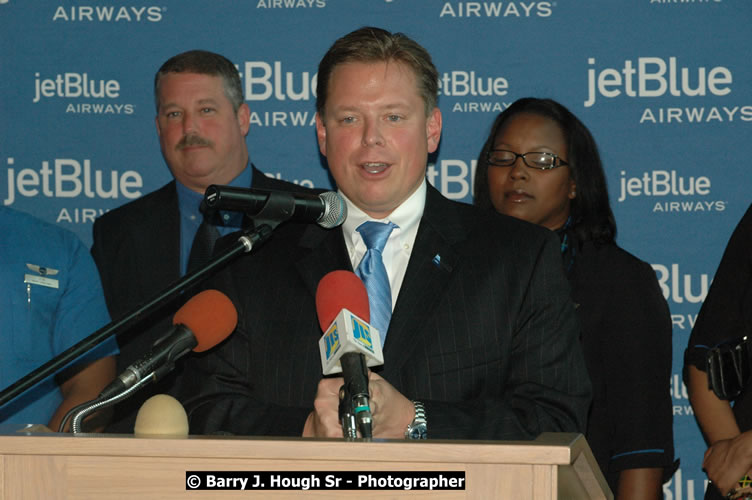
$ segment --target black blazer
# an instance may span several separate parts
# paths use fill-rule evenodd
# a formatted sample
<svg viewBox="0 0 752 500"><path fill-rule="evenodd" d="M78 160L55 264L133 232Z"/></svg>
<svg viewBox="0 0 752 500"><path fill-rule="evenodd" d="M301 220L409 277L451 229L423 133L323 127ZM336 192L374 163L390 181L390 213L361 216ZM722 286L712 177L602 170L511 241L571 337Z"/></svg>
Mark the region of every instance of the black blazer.
<svg viewBox="0 0 752 500"><path fill-rule="evenodd" d="M102 215L94 221L92 254L99 270L110 316L116 320L133 311L180 278L180 217L175 180L159 189ZM118 373L146 354L156 340L168 332L175 312L186 301L179 296L116 337L121 350L118 360ZM157 393L175 394L174 387L183 369L179 362L176 370L157 383L143 388L136 394L116 406L113 421L108 428L108 432L132 433L136 413L145 400ZM300 186L266 176L253 166L252 188L303 191ZM185 298L194 295L195 290L184 293Z"/></svg>
<svg viewBox="0 0 752 500"><path fill-rule="evenodd" d="M584 431L591 389L578 343L578 326L555 235L537 226L447 200L429 185L424 213L390 324L384 350L385 364L376 370L407 397L425 402L430 438L530 439L545 431ZM223 432L264 435L300 435L322 372L317 342L322 334L317 322L314 298L318 281L332 269L352 270L341 229L325 230L313 225L282 225L267 244L237 261L213 280L211 286L227 292L239 310L239 324L235 333L212 351L190 358L180 395L188 411L193 433Z"/></svg>
<svg viewBox="0 0 752 500"><path fill-rule="evenodd" d="M674 449L673 444L672 400L670 392L672 357L672 329L670 313L652 267L614 244L597 245L588 241L579 246L569 278L581 325L583 352L593 388L593 401L589 414L586 436L593 453L613 491L617 489L619 473L626 469L660 467L665 469L667 478L673 474Z"/></svg>

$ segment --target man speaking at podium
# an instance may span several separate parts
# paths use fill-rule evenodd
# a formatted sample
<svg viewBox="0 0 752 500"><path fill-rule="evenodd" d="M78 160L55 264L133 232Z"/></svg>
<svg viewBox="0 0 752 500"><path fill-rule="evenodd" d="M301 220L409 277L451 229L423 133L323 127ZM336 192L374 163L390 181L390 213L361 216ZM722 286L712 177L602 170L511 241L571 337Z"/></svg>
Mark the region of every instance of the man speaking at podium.
<svg viewBox="0 0 752 500"><path fill-rule="evenodd" d="M437 150L443 125L438 106L438 73L425 49L406 36L374 28L361 28L336 41L319 64L316 129L319 147L348 206L348 217L341 228L327 230L311 225L282 224L266 245L235 262L211 284L229 295L239 311L237 332L215 351L191 359L181 393L194 433L219 433L343 437L338 412L338 393L343 378L323 378L317 343L322 335L313 301L318 282L331 270L356 270L364 256L377 247L387 273L386 304L374 304L375 295L368 291L372 321L375 309L385 307L388 327L382 326L384 364L369 375L374 438L406 438L406 430L420 424L428 430L416 437L460 439L532 439L545 431L582 432L590 396L590 385L577 341L578 328L554 235L530 224L448 200L426 182L427 156Z"/></svg>

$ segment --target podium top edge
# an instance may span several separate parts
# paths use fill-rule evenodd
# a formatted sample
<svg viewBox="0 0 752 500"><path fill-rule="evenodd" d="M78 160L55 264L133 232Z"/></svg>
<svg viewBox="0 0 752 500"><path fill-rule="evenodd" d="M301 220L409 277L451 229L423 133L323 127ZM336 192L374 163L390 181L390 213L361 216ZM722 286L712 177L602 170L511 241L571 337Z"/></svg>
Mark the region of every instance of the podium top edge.
<svg viewBox="0 0 752 500"><path fill-rule="evenodd" d="M182 438L142 437L112 434L87 434L31 433L22 431L0 433L0 455L27 455L165 457L280 460L361 460L366 453L370 462L378 461L389 462L418 461L430 463L511 463L571 465L587 444L583 435L574 433L545 433L531 441L488 441L444 440L411 441L399 440L355 440L241 436L190 436Z"/></svg>

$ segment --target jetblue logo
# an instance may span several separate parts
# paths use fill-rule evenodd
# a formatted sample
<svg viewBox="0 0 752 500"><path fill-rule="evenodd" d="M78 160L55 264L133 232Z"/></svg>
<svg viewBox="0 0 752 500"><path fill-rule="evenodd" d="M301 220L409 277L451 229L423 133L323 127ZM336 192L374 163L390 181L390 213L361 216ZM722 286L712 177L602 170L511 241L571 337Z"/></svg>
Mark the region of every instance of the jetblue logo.
<svg viewBox="0 0 752 500"><path fill-rule="evenodd" d="M652 212L721 212L726 209L727 201L723 200L696 200L697 196L708 197L711 193L711 179L705 176L694 177L678 175L677 171L656 170L651 172L643 172L642 176L628 176L625 171L621 171L619 195L617 201L621 203L628 199L641 197L654 198ZM669 197L671 201L664 201L658 198ZM694 200L687 197L694 197Z"/></svg>
<svg viewBox="0 0 752 500"><path fill-rule="evenodd" d="M707 176L691 177L678 176L677 171L656 170L651 172L644 172L642 177L627 177L625 170L620 172L620 192L618 201L623 202L627 197L680 195L687 196L706 196L710 194L711 182Z"/></svg>
<svg viewBox="0 0 752 500"><path fill-rule="evenodd" d="M282 61L275 61L271 64L264 61L246 61L240 74L245 83L245 98L249 101L264 101L273 98L280 101L290 100L295 101L306 101L316 96L317 73L312 74L306 71L297 74L293 72L283 70Z"/></svg>
<svg viewBox="0 0 752 500"><path fill-rule="evenodd" d="M67 72L63 74L58 74L53 78L42 78L38 71L35 75L35 89L33 103L37 103L43 98L59 97L62 98L107 98L114 99L120 97L120 85L118 81L114 80L91 79L87 73L75 73Z"/></svg>
<svg viewBox="0 0 752 500"><path fill-rule="evenodd" d="M360 320L356 316L351 317L352 322L354 341L373 354L374 350L373 344L370 332L370 328L368 324Z"/></svg>
<svg viewBox="0 0 752 500"><path fill-rule="evenodd" d="M698 304L703 302L708 292L710 281L710 276L706 273L699 274L695 273L691 274L680 271L680 267L678 263L673 263L669 266L662 264L650 264L656 273L659 285L665 299L676 304L688 303L691 304Z"/></svg>
<svg viewBox="0 0 752 500"><path fill-rule="evenodd" d="M326 333L324 337L326 359L329 360L337 353L341 346L339 335L336 323L334 323Z"/></svg>
<svg viewBox="0 0 752 500"><path fill-rule="evenodd" d="M596 69L596 59L591 57L588 61L588 98L584 103L585 108L593 106L599 96L607 98L615 98L623 95L634 98L653 98L668 95L673 97L724 96L730 94L733 81L733 75L730 69L722 66L709 68L703 67L680 66L676 57L669 57L668 60L660 57L638 57L635 65L632 60L625 60L622 67L608 67L601 69Z"/></svg>
<svg viewBox="0 0 752 500"><path fill-rule="evenodd" d="M509 84L505 77L483 77L476 75L475 71L462 71L458 70L449 72L443 74L439 81L439 91L440 95L451 96L507 96L509 89Z"/></svg>
<svg viewBox="0 0 752 500"><path fill-rule="evenodd" d="M433 163L428 164L426 176L431 185L439 189L444 196L454 200L463 200L472 195L472 190L477 163L477 160L473 159L468 161L461 159L443 159L438 165Z"/></svg>
<svg viewBox="0 0 752 500"><path fill-rule="evenodd" d="M29 167L15 169L15 158L9 157L7 161L7 195L3 201L4 205L12 205L18 196L28 198L42 196L53 198L75 198L83 195L87 198L116 199L121 198L134 199L142 196L143 180L139 172L134 170L118 171L92 168L90 159L79 160L68 158L60 158L49 161L42 161L42 166L37 170Z"/></svg>

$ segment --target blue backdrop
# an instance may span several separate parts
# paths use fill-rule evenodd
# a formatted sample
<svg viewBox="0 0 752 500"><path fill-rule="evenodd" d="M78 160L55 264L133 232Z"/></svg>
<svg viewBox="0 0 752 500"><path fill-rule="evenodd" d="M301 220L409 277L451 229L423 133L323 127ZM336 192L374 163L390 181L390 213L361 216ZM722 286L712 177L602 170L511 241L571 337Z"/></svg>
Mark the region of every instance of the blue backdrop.
<svg viewBox="0 0 752 500"><path fill-rule="evenodd" d="M436 164L429 165L429 180L449 197L470 202L475 160L495 114L522 96L553 97L568 106L593 132L601 147L619 230L618 243L655 267L672 312L674 324L673 396L676 449L683 465L664 489L665 499L701 499L706 479L699 466L705 449L681 380L682 354L695 318L732 230L751 200L745 191L750 179L749 142L752 113L752 67L749 63L752 4L747 0L571 0L537 1L346 0L122 0L43 1L0 0L0 161L5 167L0 183L2 202L74 230L87 244L91 242L91 222L96 215L164 185L171 177L160 155L154 124L153 75L162 62L178 52L199 47L221 53L237 63L253 118L248 141L254 163L266 172L310 186L329 187L327 172L319 160L313 124L316 71L320 57L337 37L362 25L375 25L409 34L429 49L441 74L441 105L445 128Z"/></svg>

